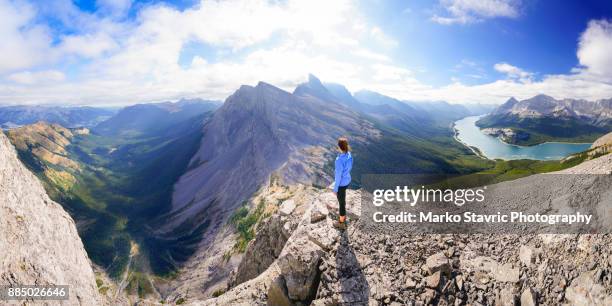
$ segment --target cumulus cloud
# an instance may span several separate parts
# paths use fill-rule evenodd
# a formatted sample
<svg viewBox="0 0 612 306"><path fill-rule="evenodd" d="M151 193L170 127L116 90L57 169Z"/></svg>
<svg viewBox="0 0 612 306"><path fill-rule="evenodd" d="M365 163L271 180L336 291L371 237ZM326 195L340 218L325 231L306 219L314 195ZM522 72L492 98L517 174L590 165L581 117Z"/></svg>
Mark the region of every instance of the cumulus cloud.
<svg viewBox="0 0 612 306"><path fill-rule="evenodd" d="M465 24L477 22L491 18L499 17L514 18L519 16L519 12L520 0L440 0L440 6L444 9L445 13L444 15L433 14L431 20L437 23L446 25L455 24Z"/></svg>
<svg viewBox="0 0 612 306"><path fill-rule="evenodd" d="M508 78L521 81L522 82L528 82L532 80L533 74L517 67L504 62L494 64L494 69L499 72L507 75Z"/></svg>
<svg viewBox="0 0 612 306"><path fill-rule="evenodd" d="M44 62L48 60L49 46L52 42L52 38L48 28L42 25L33 25L32 22L36 16L36 9L28 3L21 1L14 1L0 0L0 37L2 37L2 42L0 45L0 54L2 54L2 60L0 60L0 73L21 69L28 68Z"/></svg>
<svg viewBox="0 0 612 306"><path fill-rule="evenodd" d="M577 54L580 64L584 67L582 72L597 77L603 78L608 81L612 80L612 23L608 20L593 20L589 22L587 29L582 34L579 40L579 45Z"/></svg>
<svg viewBox="0 0 612 306"><path fill-rule="evenodd" d="M123 104L197 97L223 100L241 85L265 81L290 91L312 73L327 81L345 84L351 90L369 89L402 99L413 100L443 100L460 103L501 103L511 96L523 99L543 92L556 97L595 99L612 97L612 86L605 82L604 75L610 76L610 22L601 20L591 22L580 37L577 56L581 65L574 72L563 75L545 75L536 81L532 73L505 62L496 63L492 68L506 75L505 79L481 85L465 85L458 79L445 86L433 86L420 81L410 68L395 63L392 54L396 54L397 41L363 16L353 1L296 1L272 2L264 0L204 1L190 8L181 10L159 3L139 7L136 16L127 20L105 15L81 12L68 1L54 12L72 34L53 36L47 25L39 23L41 19L36 16L50 9L29 3L0 0L0 32L5 43L0 46L0 51L7 56L0 64L0 103L24 103ZM514 10L504 9L496 13L492 8L469 9L463 4L448 12L465 11L476 18L491 16L515 16ZM196 54L180 63L185 47L193 42L204 46L213 54ZM465 69L465 73L482 75L482 64L465 60L455 69Z"/></svg>
<svg viewBox="0 0 612 306"><path fill-rule="evenodd" d="M58 82L65 80L65 76L62 72L55 70L47 70L45 71L35 71L37 72L26 71L10 74L8 77L8 79L14 82L27 85L33 85Z"/></svg>

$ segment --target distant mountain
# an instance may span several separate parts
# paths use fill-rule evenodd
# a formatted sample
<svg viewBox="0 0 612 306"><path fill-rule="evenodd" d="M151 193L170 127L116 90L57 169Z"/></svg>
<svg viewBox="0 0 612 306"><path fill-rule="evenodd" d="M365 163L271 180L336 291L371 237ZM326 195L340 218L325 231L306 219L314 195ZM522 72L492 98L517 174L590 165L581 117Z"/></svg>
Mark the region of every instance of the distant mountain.
<svg viewBox="0 0 612 306"><path fill-rule="evenodd" d="M174 125L185 120L216 109L221 105L221 102L198 99L183 99L176 102L171 102L140 104L129 106L122 109L112 117L102 122L93 128L92 132L99 135L108 136L128 136L157 135L161 132L171 132L170 128Z"/></svg>
<svg viewBox="0 0 612 306"><path fill-rule="evenodd" d="M543 95L538 95L529 99L519 101L512 98L494 110L488 115L480 119L476 124L482 128L507 128L512 129L514 133L522 133L527 136L514 143L530 145L548 141L590 142L612 130L612 99L593 101L570 99L557 100L549 96Z"/></svg>
<svg viewBox="0 0 612 306"><path fill-rule="evenodd" d="M439 127L446 129L450 123L457 120L470 115L479 115L489 112L494 106L477 104L467 106L440 101L415 102L409 101L403 101L372 91L366 90L358 91L353 95L343 85L332 83L323 83L313 75L309 75L308 83L301 84L295 89L294 94L299 95L310 95L325 100L340 103L376 121L402 131L427 137L440 133Z"/></svg>
<svg viewBox="0 0 612 306"><path fill-rule="evenodd" d="M35 123L41 121L59 124L67 128L80 127L91 127L107 119L116 112L111 109L92 107L69 107L47 106L38 105L36 106L8 106L0 107L0 127L3 129L8 129Z"/></svg>

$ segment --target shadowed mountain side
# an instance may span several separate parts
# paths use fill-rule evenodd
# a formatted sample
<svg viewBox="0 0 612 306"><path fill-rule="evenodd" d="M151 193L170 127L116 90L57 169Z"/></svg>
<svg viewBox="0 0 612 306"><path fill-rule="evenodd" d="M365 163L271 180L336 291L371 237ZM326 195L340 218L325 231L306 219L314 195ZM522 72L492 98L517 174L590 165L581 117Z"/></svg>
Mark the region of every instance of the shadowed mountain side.
<svg viewBox="0 0 612 306"><path fill-rule="evenodd" d="M138 104L121 109L116 115L96 126L92 131L96 134L106 136L137 137L138 136L159 136L159 134L171 132L171 130L176 129L174 125L181 123L193 117L216 109L220 106L220 102L197 99L188 100L183 99L177 102L170 102L143 104Z"/></svg>
<svg viewBox="0 0 612 306"><path fill-rule="evenodd" d="M175 186L173 198L173 211L168 215L170 221L164 229L169 230L190 219L199 225L209 220L219 223L238 205L245 200L276 171L275 175L288 183L298 182L328 184L330 179L324 176L321 169L314 169L307 163L308 159L306 155L318 155L318 167L322 165L324 160L323 156L331 153L331 145L339 135L351 134L354 142L363 142L377 137L378 131L368 122L349 109L333 102L323 101L314 97L303 97L294 95L265 83L260 82L256 87L243 86L227 99L225 103L216 113L204 129L204 136L199 150L191 160L190 169ZM301 158L290 158L297 155Z"/></svg>

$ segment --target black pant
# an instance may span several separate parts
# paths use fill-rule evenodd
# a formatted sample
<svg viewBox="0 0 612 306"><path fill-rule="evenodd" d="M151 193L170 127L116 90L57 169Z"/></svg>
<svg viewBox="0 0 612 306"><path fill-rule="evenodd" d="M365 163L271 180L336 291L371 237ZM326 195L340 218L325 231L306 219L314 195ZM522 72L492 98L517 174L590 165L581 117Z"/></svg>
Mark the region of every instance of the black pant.
<svg viewBox="0 0 612 306"><path fill-rule="evenodd" d="M341 216L345 216L346 214L346 190L348 186L349 185L345 186L341 186L338 188L337 197L339 204L339 215Z"/></svg>

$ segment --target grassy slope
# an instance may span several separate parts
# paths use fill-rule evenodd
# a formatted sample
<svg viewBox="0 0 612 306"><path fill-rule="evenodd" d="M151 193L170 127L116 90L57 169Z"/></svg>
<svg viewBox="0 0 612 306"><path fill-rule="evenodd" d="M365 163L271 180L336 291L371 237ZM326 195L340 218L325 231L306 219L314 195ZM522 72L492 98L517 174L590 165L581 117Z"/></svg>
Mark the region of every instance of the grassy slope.
<svg viewBox="0 0 612 306"><path fill-rule="evenodd" d="M495 162L478 157L468 148L454 139L450 122L443 122L436 126L422 127L422 134L428 134L428 136L412 135L380 123L376 125L382 132L382 136L365 144L354 143L352 153L355 160L352 175L355 188L360 185L361 174L403 174L407 173L422 174L437 174L441 173L450 174L458 174L471 173L484 170L494 166ZM331 162L328 166L328 172L333 173L333 165Z"/></svg>
<svg viewBox="0 0 612 306"><path fill-rule="evenodd" d="M516 179L536 174L558 171L573 167L587 160L599 157L600 155L589 156L590 149L586 151L574 154L562 160L550 160L546 161L534 160L495 160L495 165L488 169L474 173L455 177L448 180L449 185L467 187L473 187L487 185Z"/></svg>

